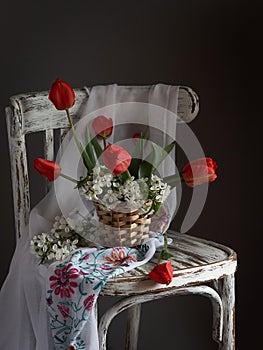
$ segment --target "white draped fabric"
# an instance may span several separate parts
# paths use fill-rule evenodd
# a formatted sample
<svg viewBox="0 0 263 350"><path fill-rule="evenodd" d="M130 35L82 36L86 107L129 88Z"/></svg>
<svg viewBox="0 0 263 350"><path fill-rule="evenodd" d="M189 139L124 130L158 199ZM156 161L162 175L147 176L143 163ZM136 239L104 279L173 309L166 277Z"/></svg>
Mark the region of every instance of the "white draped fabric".
<svg viewBox="0 0 263 350"><path fill-rule="evenodd" d="M57 178L51 190L35 208L31 211L29 224L27 228L28 233L19 240L11 263L9 273L1 289L0 300L1 325L0 330L0 349L21 350L40 350L67 349L55 346L50 329L47 311L47 279L53 271L56 264L39 264L38 258L30 252L30 240L34 235L44 232L48 232L52 225L55 216L61 213L66 215L76 208L86 211L88 207L82 202L77 192L69 182L62 178ZM98 115L104 115L112 118L115 128L110 140L119 144L128 149L131 145L133 133L143 130L146 125L150 127L149 138L163 148L175 138L177 102L178 102L178 87L161 84L150 86L140 86L134 87L114 85L91 87L88 103L80 109L82 118L76 127L80 139L83 134L83 125ZM80 174L79 157L73 140L66 144L60 157L63 172L75 178ZM92 313L85 325L87 332L86 341L89 345L88 350L98 350L98 345L96 336L96 322ZM173 174L176 170L173 153L158 170L161 177ZM167 200L171 220L176 207L176 197L174 191ZM139 264L146 263L154 253L156 244L152 242L150 253ZM89 248L85 248L89 252ZM132 267L136 267L136 263Z"/></svg>

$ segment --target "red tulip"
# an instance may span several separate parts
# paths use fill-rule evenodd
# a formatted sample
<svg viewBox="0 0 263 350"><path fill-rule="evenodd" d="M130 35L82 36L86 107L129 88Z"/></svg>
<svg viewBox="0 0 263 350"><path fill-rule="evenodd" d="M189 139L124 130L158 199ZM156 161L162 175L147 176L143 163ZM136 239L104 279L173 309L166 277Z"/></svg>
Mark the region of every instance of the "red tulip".
<svg viewBox="0 0 263 350"><path fill-rule="evenodd" d="M92 126L94 130L97 137L106 139L107 138L112 134L113 127L113 123L111 118L106 118L106 117L102 115L95 118L92 123Z"/></svg>
<svg viewBox="0 0 263 350"><path fill-rule="evenodd" d="M59 177L61 172L61 168L59 164L55 162L47 160L40 158L36 158L34 161L34 169L42 175L48 178L49 181L53 181L58 177Z"/></svg>
<svg viewBox="0 0 263 350"><path fill-rule="evenodd" d="M140 137L141 133L135 133L132 137L133 143L136 144L139 137Z"/></svg>
<svg viewBox="0 0 263 350"><path fill-rule="evenodd" d="M156 265L153 269L149 274L149 277L155 281L159 283L168 285L172 280L173 276L173 273L171 261Z"/></svg>
<svg viewBox="0 0 263 350"><path fill-rule="evenodd" d="M75 102L75 95L74 91L70 85L64 81L63 81L59 78L57 78L55 82L52 85L48 96L51 102L55 105L56 109L61 110L65 110L73 106Z"/></svg>
<svg viewBox="0 0 263 350"><path fill-rule="evenodd" d="M111 144L106 147L102 154L102 158L104 163L106 167L112 171L115 176L124 172L127 170L131 162L131 155L123 148L117 145L115 145Z"/></svg>
<svg viewBox="0 0 263 350"><path fill-rule="evenodd" d="M213 182L217 177L215 171L218 167L215 161L210 158L200 158L189 163L184 167L181 174L186 184L190 187L194 187L198 185L200 185L207 182Z"/></svg>

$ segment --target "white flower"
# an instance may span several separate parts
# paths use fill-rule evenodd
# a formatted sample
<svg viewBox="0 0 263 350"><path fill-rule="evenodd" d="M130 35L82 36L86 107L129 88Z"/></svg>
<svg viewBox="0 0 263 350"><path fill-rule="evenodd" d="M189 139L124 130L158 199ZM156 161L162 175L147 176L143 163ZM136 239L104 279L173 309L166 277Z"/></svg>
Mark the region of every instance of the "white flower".
<svg viewBox="0 0 263 350"><path fill-rule="evenodd" d="M77 249L80 241L79 237L77 233L84 229L83 218L82 220L75 218L75 220L57 216L55 219L53 226L49 233L42 233L33 237L30 243L30 248L32 253L36 254L40 258L42 263L46 259L50 261L53 260L60 260L64 259L73 251Z"/></svg>
<svg viewBox="0 0 263 350"><path fill-rule="evenodd" d="M56 249L55 255L55 259L58 260L62 260L62 254L61 249L57 250Z"/></svg>
<svg viewBox="0 0 263 350"><path fill-rule="evenodd" d="M53 252L54 251L57 251L58 249L58 245L56 244L55 243L52 247Z"/></svg>
<svg viewBox="0 0 263 350"><path fill-rule="evenodd" d="M60 225L60 223L59 222L55 222L53 226L54 229L58 229Z"/></svg>
<svg viewBox="0 0 263 350"><path fill-rule="evenodd" d="M156 175L152 175L151 181L150 184L151 198L155 201L162 204L165 201L169 194L171 189L170 186L163 182L161 178L160 178Z"/></svg>
<svg viewBox="0 0 263 350"><path fill-rule="evenodd" d="M55 254L52 252L48 254L47 257L48 260L53 260L55 258Z"/></svg>

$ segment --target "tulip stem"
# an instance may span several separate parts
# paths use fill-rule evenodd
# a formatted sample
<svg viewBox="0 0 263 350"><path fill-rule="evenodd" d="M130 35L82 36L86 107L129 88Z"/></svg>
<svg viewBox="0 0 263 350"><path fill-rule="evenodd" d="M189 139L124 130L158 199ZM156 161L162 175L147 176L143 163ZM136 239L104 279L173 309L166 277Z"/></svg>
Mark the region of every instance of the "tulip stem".
<svg viewBox="0 0 263 350"><path fill-rule="evenodd" d="M66 109L66 111L67 115L71 130L72 130L73 136L77 146L81 154L82 154L83 150L83 148L78 139L76 135L75 128L73 123L68 109Z"/></svg>
<svg viewBox="0 0 263 350"><path fill-rule="evenodd" d="M131 178L132 177L128 169L127 168L126 172L128 176L128 178Z"/></svg>
<svg viewBox="0 0 263 350"><path fill-rule="evenodd" d="M60 173L60 177L61 176L66 179L75 183L78 183L78 181L69 176L62 173Z"/></svg>
<svg viewBox="0 0 263 350"><path fill-rule="evenodd" d="M106 140L107 139L103 138L103 142L104 150L105 150L107 146L106 144Z"/></svg>
<svg viewBox="0 0 263 350"><path fill-rule="evenodd" d="M167 233L166 231L163 235L164 239L164 244L163 248L160 253L158 259L157 264L161 264L159 263L163 260L168 260L173 256L168 250L168 242Z"/></svg>
<svg viewBox="0 0 263 350"><path fill-rule="evenodd" d="M86 151L81 144L77 137L74 125L72 121L72 119L69 112L69 109L66 109L66 111L68 119L73 136L76 144L82 157L83 157L85 161L87 166L88 166L89 170L92 170L92 165Z"/></svg>
<svg viewBox="0 0 263 350"><path fill-rule="evenodd" d="M160 263L162 259L162 254L160 253L158 258L157 265L160 264Z"/></svg>

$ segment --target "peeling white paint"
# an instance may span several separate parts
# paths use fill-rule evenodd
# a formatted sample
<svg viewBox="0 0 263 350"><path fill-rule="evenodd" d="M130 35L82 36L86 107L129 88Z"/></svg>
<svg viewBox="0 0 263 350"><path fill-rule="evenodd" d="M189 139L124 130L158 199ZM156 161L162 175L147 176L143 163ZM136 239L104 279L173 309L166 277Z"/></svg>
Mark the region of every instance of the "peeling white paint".
<svg viewBox="0 0 263 350"><path fill-rule="evenodd" d="M220 244L184 234L175 233L171 231L170 235L174 238L169 250L175 255L172 261L174 273L172 282L168 286L156 283L148 277L148 272L154 267L154 260L141 267L110 280L104 288L102 295L111 296L123 296L124 299L108 310L101 320L100 325L101 350L106 349L106 338L107 330L111 320L121 311L130 307L128 323L127 349L136 350L137 345L138 329L140 313L140 304L147 301L179 294L200 294L210 298L213 304L213 338L218 341L220 350L234 350L235 342L234 309L235 305L234 282L234 275L237 265L235 252L231 249ZM18 240L25 233L28 222L30 207L30 197L25 134L42 131L45 135L44 155L51 161L54 157L54 129L61 129L60 135L64 135L68 127L68 121L64 112L56 110L48 99L48 91L13 96L10 100L10 106L6 108L6 115L10 155L14 205L15 226ZM195 92L187 87L180 87L178 102L178 114L185 122L189 122L196 117L199 107L198 98ZM76 102L71 111L74 122L78 120L76 113L88 97L86 90L76 89Z"/></svg>

